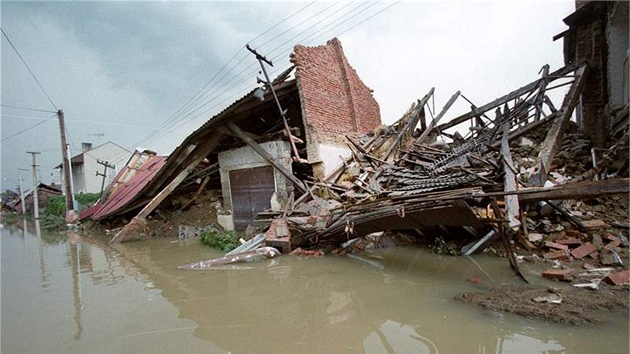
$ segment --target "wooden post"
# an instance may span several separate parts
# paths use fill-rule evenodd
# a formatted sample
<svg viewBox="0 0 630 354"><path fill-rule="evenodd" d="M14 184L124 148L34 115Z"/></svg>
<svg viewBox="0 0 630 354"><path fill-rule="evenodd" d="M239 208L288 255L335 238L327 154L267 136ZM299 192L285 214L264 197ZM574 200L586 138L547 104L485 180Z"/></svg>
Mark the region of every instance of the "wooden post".
<svg viewBox="0 0 630 354"><path fill-rule="evenodd" d="M282 166L278 164L268 152L257 143L246 135L237 125L230 121L224 123L228 129L237 137L243 141L247 144L270 164L292 182L295 187L302 193L306 193L307 189L301 181L296 178L293 174L288 171Z"/></svg>

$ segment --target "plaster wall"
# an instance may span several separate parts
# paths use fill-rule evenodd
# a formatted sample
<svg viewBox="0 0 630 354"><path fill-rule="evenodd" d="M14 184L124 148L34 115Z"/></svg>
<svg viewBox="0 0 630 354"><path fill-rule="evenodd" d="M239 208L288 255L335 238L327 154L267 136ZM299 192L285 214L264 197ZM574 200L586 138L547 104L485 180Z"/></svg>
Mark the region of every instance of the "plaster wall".
<svg viewBox="0 0 630 354"><path fill-rule="evenodd" d="M218 154L218 158L223 199L223 209L230 212L230 214L221 216L219 221L223 227L229 230L234 230L234 224L231 213L232 210L232 201L230 183L230 171L266 166L270 164L249 146L245 146L240 148L221 152ZM292 165L290 145L287 141L272 141L259 144L261 147L271 155L274 160L292 174ZM284 203L287 199L293 187L283 174L274 169L275 192L279 202Z"/></svg>

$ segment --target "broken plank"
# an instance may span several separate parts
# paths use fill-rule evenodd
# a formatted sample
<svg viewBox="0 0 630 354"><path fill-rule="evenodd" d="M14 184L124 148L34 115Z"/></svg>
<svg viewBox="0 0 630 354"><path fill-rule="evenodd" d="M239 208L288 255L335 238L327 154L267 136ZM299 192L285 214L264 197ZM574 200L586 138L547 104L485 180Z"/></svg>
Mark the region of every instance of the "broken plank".
<svg viewBox="0 0 630 354"><path fill-rule="evenodd" d="M513 170L514 163L509 148L508 136L509 134L509 123L505 122L503 125L503 134L501 142L501 153L503 157L504 173L504 191L509 192L516 191L516 178ZM513 231L517 231L520 225L519 216L519 204L517 195L505 195L505 202L506 205L505 210L506 219L508 223L508 227Z"/></svg>
<svg viewBox="0 0 630 354"><path fill-rule="evenodd" d="M583 199L599 197L607 195L622 194L628 194L630 189L629 187L630 181L628 178L610 179L606 180L571 183L549 188L532 188L519 191L525 194L517 193L520 195L519 199L521 203L527 203L545 200L568 199Z"/></svg>
<svg viewBox="0 0 630 354"><path fill-rule="evenodd" d="M541 186L547 178L547 173L550 172L552 162L558 149L562 145L563 135L565 130L571 117L573 111L578 102L582 89L586 81L587 69L586 64L576 70L575 74L576 78L568 93L566 95L559 111L558 116L550 128L543 143L543 147L540 152L537 159L537 170L535 174L535 179Z"/></svg>

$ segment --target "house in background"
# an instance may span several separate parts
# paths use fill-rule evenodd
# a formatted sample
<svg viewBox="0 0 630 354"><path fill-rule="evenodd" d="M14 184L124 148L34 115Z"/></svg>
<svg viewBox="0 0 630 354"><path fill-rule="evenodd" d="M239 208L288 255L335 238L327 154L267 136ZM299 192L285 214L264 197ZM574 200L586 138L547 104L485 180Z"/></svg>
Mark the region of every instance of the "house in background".
<svg viewBox="0 0 630 354"><path fill-rule="evenodd" d="M103 185L103 174L105 174L104 186L109 185L119 171L125 164L128 160L131 152L124 148L110 141L93 148L91 143L82 143L82 152L71 158L71 164L73 191L75 194L84 193L100 193ZM106 167L101 163L106 163L113 167ZM55 167L61 169L61 164ZM64 184L62 179L62 186Z"/></svg>
<svg viewBox="0 0 630 354"><path fill-rule="evenodd" d="M39 210L40 214L46 211L48 204L50 199L57 196L62 195L62 191L53 183L49 185L42 183L40 183L37 188L38 192L38 200ZM25 206L22 205L20 198L17 198L13 204L9 206L14 212L18 213L22 213L22 209L25 208L26 213L33 213L33 206L34 202L33 193L32 189L25 192L24 196L24 200Z"/></svg>

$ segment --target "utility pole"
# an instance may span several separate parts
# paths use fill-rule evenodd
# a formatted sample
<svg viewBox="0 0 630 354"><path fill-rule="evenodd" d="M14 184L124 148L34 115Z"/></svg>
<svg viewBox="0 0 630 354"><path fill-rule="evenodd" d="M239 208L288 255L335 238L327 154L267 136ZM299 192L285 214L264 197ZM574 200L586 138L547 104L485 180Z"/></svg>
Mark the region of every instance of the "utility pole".
<svg viewBox="0 0 630 354"><path fill-rule="evenodd" d="M102 202L104 187L105 181L107 174L107 169L110 168L115 169L115 166L110 164L106 161L97 160L97 163L102 165L104 166L104 170L102 174L97 171L96 172L96 176L102 176L101 192L100 193L99 200L101 200Z"/></svg>
<svg viewBox="0 0 630 354"><path fill-rule="evenodd" d="M39 213L38 192L37 174L36 167L37 169L36 159L36 155L40 154L40 152L28 151L26 153L31 154L32 160L32 167L33 189L33 204L34 218L37 220L39 217Z"/></svg>
<svg viewBox="0 0 630 354"><path fill-rule="evenodd" d="M64 175L64 185L66 193L66 215L74 209L73 200L73 192L71 188L71 168L67 151L67 143L65 133L64 113L61 109L57 111L59 123L61 140L61 144L63 160L62 167Z"/></svg>
<svg viewBox="0 0 630 354"><path fill-rule="evenodd" d="M264 63L266 63L273 67L273 63L265 57L260 54L254 49L252 49L247 43L246 47L251 53L255 55L257 60L258 60L265 77L265 81L258 78L258 83L263 83L270 88L271 91L281 115L283 122L284 127L287 135L294 155L293 160L296 162L305 163L309 162L307 160L300 158L299 154L295 145L294 139L287 121L286 114L287 110L283 110L278 98L273 87L273 83L270 79L265 68Z"/></svg>
<svg viewBox="0 0 630 354"><path fill-rule="evenodd" d="M26 207L24 197L23 178L21 171L25 171L28 172L28 170L27 169L19 168L18 169L20 172L20 181L19 179L20 185L20 197L22 209L22 213L24 216Z"/></svg>

